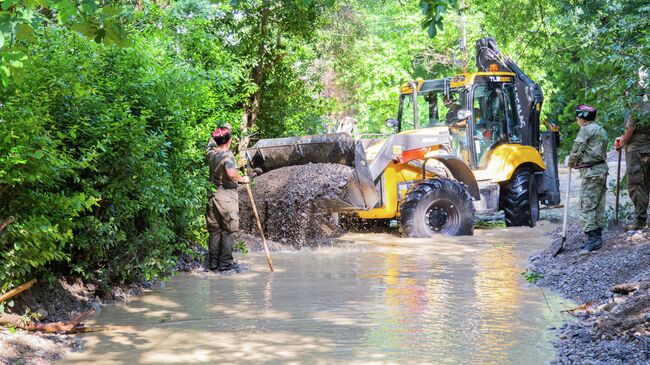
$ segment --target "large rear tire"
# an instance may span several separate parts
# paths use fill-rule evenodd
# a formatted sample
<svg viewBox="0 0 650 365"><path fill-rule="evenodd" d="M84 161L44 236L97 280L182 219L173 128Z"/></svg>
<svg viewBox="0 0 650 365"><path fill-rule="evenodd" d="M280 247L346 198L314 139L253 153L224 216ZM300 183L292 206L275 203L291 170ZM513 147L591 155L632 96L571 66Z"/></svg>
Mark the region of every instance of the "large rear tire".
<svg viewBox="0 0 650 365"><path fill-rule="evenodd" d="M508 182L502 184L500 196L501 206L504 211L506 227L517 226L525 226L534 227L539 217L539 202L537 186L535 180L533 171L528 168L521 168L516 171Z"/></svg>
<svg viewBox="0 0 650 365"><path fill-rule="evenodd" d="M457 181L441 178L421 182L413 186L400 205L400 229L404 237L430 237L440 233L455 236L473 234L475 211L471 196L467 190Z"/></svg>

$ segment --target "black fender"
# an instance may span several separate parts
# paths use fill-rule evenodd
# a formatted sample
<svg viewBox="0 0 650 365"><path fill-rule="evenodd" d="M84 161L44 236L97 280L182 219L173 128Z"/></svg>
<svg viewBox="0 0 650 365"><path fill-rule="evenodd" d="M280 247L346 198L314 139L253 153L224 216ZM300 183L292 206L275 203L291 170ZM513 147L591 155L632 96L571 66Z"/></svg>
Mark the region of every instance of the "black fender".
<svg viewBox="0 0 650 365"><path fill-rule="evenodd" d="M446 169L450 172L454 179L462 183L466 188L474 200L480 200L480 196L478 184L472 171L464 161L454 156L433 156L426 159L433 159L444 165Z"/></svg>

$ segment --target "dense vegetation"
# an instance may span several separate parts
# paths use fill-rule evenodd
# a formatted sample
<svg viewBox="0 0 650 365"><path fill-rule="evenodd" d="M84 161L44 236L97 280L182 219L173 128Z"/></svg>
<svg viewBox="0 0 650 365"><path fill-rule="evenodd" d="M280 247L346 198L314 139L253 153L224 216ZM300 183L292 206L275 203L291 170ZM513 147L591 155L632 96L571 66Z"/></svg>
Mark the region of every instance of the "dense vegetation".
<svg viewBox="0 0 650 365"><path fill-rule="evenodd" d="M463 58L472 70L473 41L482 36L494 35L503 51L512 57L545 91L544 117L559 122L569 143L576 130L572 111L578 103L592 103L600 109L600 119L613 135L622 131L622 122L636 96L637 72L650 61L650 6L642 1L517 0L505 2L491 0L325 1L308 0L260 1L212 1L202 0L115 2L89 0L3 1L0 24L0 221L11 215L16 221L0 234L0 293L36 275L71 272L102 283L123 282L163 275L173 267L175 254L187 248L188 242L204 242L203 216L206 169L202 157L207 135L217 124L232 123L240 147L254 138L324 132L345 116L355 117L364 132L382 132L384 119L395 116L399 84L416 77L436 78L460 71ZM466 54L458 47L459 23L464 17L469 45Z"/></svg>

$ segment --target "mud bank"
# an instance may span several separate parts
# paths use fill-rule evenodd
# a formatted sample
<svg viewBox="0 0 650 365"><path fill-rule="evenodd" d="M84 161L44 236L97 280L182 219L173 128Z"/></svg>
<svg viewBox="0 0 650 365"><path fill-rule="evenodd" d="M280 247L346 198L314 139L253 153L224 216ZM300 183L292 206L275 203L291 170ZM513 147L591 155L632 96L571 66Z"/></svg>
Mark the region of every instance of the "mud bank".
<svg viewBox="0 0 650 365"><path fill-rule="evenodd" d="M549 235L554 243L548 248L531 257L531 269L543 276L537 283L583 304L570 312L577 318L576 322L566 324L559 329L559 338L556 344L559 356L555 364L650 364L650 230L626 232L615 230L604 232L604 245L600 250L589 254L580 254L580 247L584 236L577 225L571 225L569 231L564 252L553 258L552 254L561 242L561 230L557 229Z"/></svg>
<svg viewBox="0 0 650 365"><path fill-rule="evenodd" d="M52 283L41 281L26 291L13 298L14 305L5 309L7 313L17 314L29 319L46 323L53 322L64 322L69 321L80 314L112 302L125 300L130 297L141 294L145 290L157 287L157 282L147 282L109 287L104 287L96 283L84 283L80 278L64 277L59 277ZM75 335L57 334L48 334L35 331L29 331L0 327L0 364L46 365L61 360L68 351L80 351L83 347L81 341Z"/></svg>

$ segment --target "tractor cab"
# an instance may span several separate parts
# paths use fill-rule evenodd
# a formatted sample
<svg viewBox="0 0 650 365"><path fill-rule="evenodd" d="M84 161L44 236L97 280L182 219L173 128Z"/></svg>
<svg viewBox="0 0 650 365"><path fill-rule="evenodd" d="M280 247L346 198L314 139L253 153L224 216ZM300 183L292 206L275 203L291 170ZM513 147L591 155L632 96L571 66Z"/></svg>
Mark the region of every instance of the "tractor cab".
<svg viewBox="0 0 650 365"><path fill-rule="evenodd" d="M437 80L420 80L407 83L400 88L400 98L396 126L399 132L413 129L448 128L451 136L449 147L451 154L463 160L474 170L482 170L487 168L490 152L499 145L506 143L522 143L522 125L516 112L514 74L505 72L485 73L464 74Z"/></svg>

